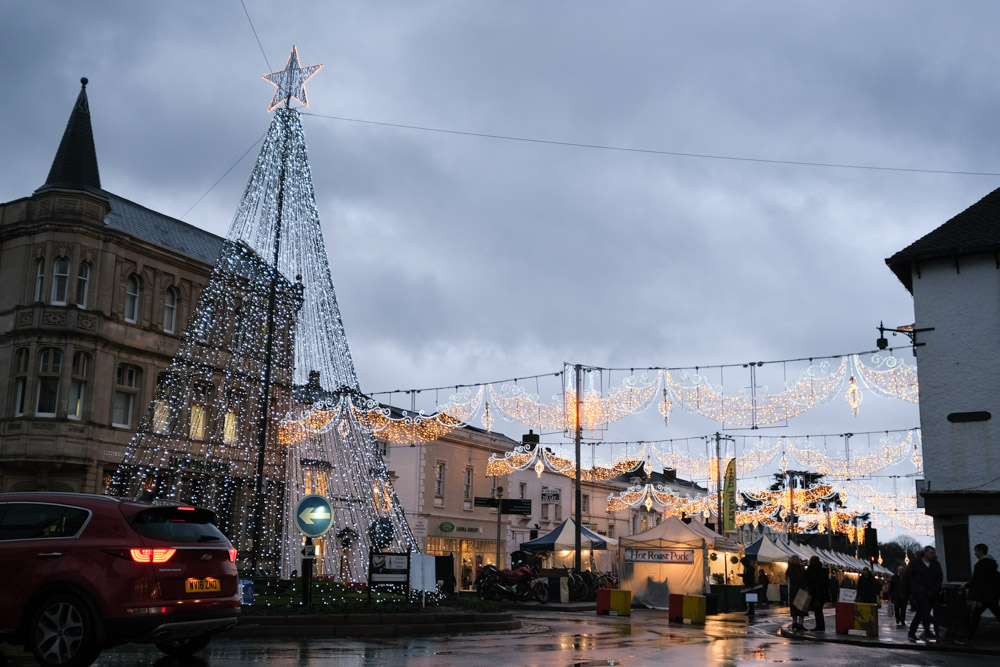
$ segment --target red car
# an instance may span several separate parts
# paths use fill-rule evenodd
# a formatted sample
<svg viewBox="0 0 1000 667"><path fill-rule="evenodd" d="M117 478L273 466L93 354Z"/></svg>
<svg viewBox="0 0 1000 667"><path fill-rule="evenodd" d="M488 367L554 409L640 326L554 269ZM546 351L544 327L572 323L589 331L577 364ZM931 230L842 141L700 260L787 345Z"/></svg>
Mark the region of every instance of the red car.
<svg viewBox="0 0 1000 667"><path fill-rule="evenodd" d="M208 510L176 504L135 502L97 495L41 492L0 494L0 640L26 645L41 665L90 665L104 648L128 642L152 642L169 655L189 655L207 646L214 634L236 626L240 607L235 549L214 524L214 514Z"/></svg>

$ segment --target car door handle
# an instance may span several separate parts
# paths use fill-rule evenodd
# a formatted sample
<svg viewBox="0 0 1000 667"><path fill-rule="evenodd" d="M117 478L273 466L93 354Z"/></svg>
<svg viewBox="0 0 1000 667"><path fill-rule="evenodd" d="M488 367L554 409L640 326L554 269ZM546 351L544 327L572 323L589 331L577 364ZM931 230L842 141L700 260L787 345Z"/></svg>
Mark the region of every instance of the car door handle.
<svg viewBox="0 0 1000 667"><path fill-rule="evenodd" d="M36 557L43 559L57 558L62 556L61 552L49 552L45 553L38 553Z"/></svg>

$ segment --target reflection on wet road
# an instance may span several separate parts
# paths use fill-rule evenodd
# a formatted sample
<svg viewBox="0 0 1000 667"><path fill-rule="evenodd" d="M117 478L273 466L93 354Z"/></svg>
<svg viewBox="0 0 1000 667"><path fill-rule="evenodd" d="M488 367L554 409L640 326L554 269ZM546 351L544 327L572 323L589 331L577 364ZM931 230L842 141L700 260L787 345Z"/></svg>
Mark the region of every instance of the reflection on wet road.
<svg viewBox="0 0 1000 667"><path fill-rule="evenodd" d="M790 641L776 636L777 622L763 619L753 626L711 621L705 627L668 625L665 612L638 609L627 619L580 613L540 613L532 611L522 615L523 629L511 632L386 639L286 639L265 641L217 639L210 647L192 659L182 660L165 657L152 646L127 645L104 653L97 665L123 667L150 665L161 667L244 667L258 665L298 667L392 665L486 667L506 665L554 667L564 665L648 665L665 663L728 665L798 663L828 667L859 664L898 665L996 665L995 658ZM4 646L0 665L34 665L29 656L12 647Z"/></svg>

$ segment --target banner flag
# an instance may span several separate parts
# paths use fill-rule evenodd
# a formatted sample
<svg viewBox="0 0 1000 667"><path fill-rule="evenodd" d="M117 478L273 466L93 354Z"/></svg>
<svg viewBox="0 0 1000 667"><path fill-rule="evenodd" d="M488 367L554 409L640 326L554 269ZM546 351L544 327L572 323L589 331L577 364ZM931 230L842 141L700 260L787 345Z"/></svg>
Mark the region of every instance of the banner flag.
<svg viewBox="0 0 1000 667"><path fill-rule="evenodd" d="M724 485L724 494L723 499L724 503L722 523L723 531L730 531L735 530L736 494L737 479L736 472L736 459L732 458L726 467Z"/></svg>

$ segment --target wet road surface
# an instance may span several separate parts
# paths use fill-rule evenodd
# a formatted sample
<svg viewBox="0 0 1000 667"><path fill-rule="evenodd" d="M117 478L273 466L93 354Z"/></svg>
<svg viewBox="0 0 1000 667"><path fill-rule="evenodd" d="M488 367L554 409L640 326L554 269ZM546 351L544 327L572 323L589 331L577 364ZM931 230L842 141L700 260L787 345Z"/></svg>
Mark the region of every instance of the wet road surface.
<svg viewBox="0 0 1000 667"><path fill-rule="evenodd" d="M659 665L668 661L691 665L759 665L783 663L832 667L843 665L996 665L997 658L919 651L885 649L788 640L775 635L779 619L761 619L753 626L711 620L705 627L669 625L663 611L635 610L630 618L619 618L567 612L539 613L532 611L521 614L523 629L507 632L386 639L298 639L258 641L216 639L204 652L185 660L166 657L151 645L127 645L105 652L96 664L101 666L130 667L154 665L158 667L245 667L249 665L295 667L394 665L484 667L497 665L538 666ZM0 647L0 665L34 665L32 658L13 646Z"/></svg>

